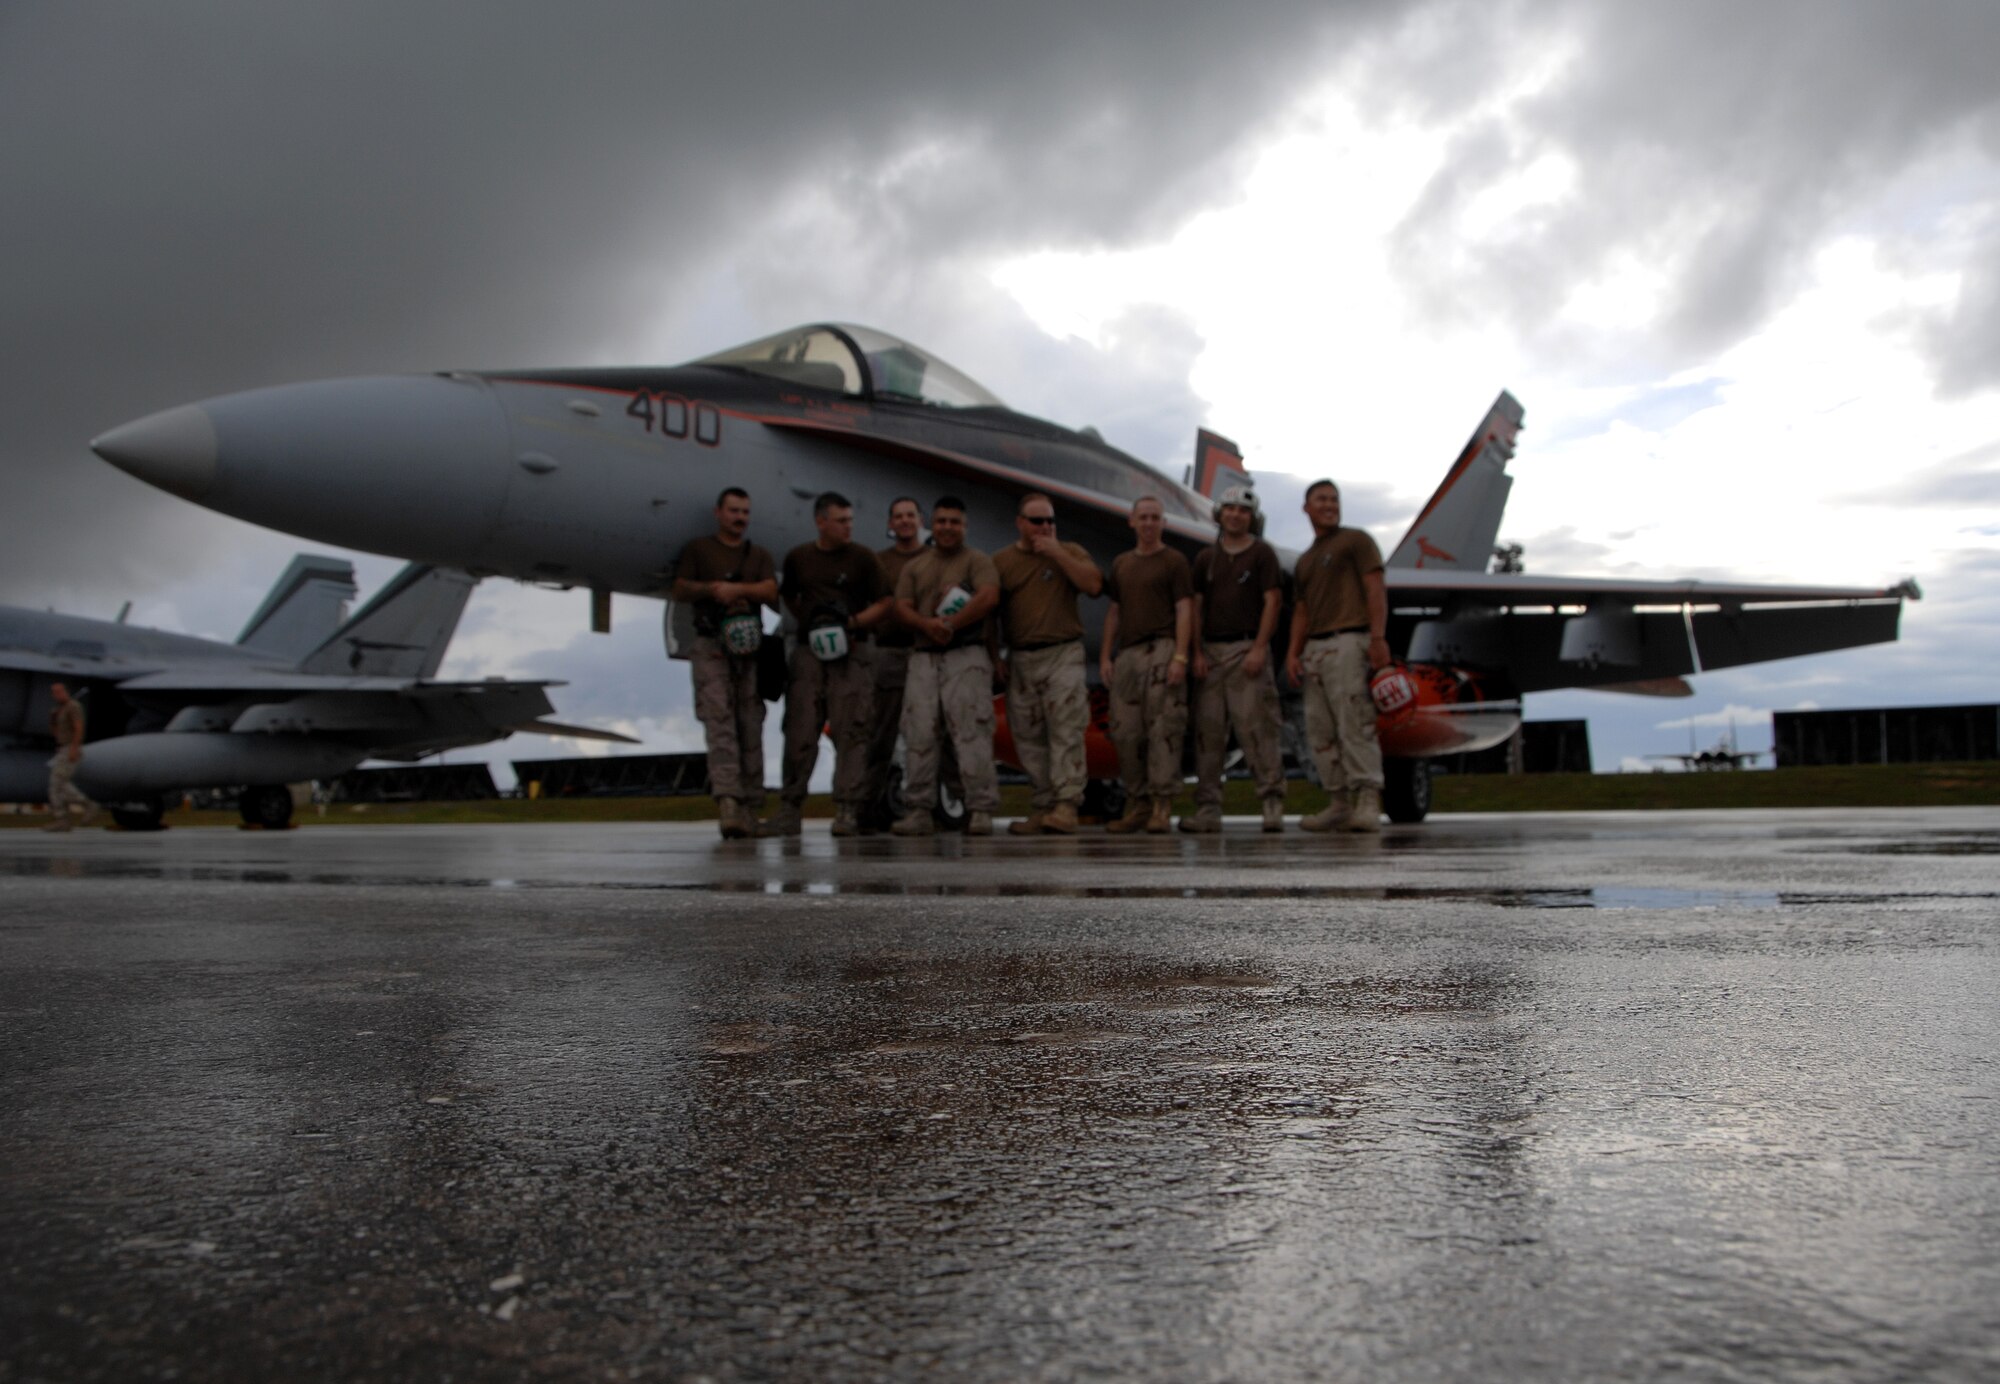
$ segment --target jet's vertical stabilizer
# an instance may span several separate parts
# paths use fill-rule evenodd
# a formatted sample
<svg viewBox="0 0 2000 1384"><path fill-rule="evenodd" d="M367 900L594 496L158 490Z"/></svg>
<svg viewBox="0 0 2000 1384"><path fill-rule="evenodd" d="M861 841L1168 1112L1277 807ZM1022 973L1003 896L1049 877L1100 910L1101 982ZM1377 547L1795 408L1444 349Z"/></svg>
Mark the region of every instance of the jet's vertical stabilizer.
<svg viewBox="0 0 2000 1384"><path fill-rule="evenodd" d="M239 646L286 660L301 659L322 644L340 626L357 591L352 564L344 559L299 553L274 585L235 643Z"/></svg>
<svg viewBox="0 0 2000 1384"><path fill-rule="evenodd" d="M1525 414L1510 393L1502 392L1387 562L1387 567L1485 572L1491 559L1512 481L1505 471Z"/></svg>
<svg viewBox="0 0 2000 1384"><path fill-rule="evenodd" d="M1232 440L1205 429L1198 429L1195 460L1189 470L1186 483L1200 495L1212 498L1229 485L1250 483L1240 449Z"/></svg>
<svg viewBox="0 0 2000 1384"><path fill-rule="evenodd" d="M414 564L405 568L335 634L299 663L300 671L314 674L390 677L420 679L435 676L477 579L459 571Z"/></svg>

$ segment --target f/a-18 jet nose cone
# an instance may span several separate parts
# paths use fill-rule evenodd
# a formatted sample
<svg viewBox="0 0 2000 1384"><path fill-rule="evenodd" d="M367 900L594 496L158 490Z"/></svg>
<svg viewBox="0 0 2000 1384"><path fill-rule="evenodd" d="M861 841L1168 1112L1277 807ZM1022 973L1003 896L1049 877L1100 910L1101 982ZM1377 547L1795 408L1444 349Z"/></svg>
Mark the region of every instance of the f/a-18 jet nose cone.
<svg viewBox="0 0 2000 1384"><path fill-rule="evenodd" d="M198 500L212 488L217 478L217 436L210 415L199 405L183 405L125 424L93 440L90 446L100 457L142 481L189 500Z"/></svg>

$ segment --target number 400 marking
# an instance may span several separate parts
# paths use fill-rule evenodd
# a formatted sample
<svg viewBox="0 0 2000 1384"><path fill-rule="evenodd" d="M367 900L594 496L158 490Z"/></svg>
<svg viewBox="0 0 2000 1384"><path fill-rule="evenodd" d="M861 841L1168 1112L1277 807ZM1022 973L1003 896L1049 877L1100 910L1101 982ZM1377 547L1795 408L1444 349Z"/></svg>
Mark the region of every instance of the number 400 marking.
<svg viewBox="0 0 2000 1384"><path fill-rule="evenodd" d="M627 415L641 420L647 433L657 432L664 437L683 439L689 436L691 415L693 437L699 444L712 447L719 443L721 428L719 411L714 404L702 401L691 402L684 397L670 392L638 391L625 410Z"/></svg>

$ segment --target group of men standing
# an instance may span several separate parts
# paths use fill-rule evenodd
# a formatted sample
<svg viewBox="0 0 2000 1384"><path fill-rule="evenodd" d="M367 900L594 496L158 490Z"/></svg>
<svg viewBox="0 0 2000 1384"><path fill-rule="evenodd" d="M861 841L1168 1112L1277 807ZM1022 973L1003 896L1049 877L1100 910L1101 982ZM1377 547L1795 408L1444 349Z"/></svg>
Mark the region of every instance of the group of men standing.
<svg viewBox="0 0 2000 1384"><path fill-rule="evenodd" d="M1004 681L1013 747L1034 791L1029 815L1008 825L1011 835L1075 834L1086 783L1085 736L1091 718L1079 597L1109 596L1098 661L1128 805L1107 831L1167 833L1182 784L1182 745L1192 710L1198 783L1194 810L1178 823L1186 833L1220 832L1222 772L1231 734L1242 748L1262 802L1263 830L1283 830L1284 786L1275 641L1285 578L1277 553L1256 533L1257 501L1247 486L1223 491L1216 509L1221 534L1191 562L1166 543L1162 502L1143 496L1131 506L1134 545L1102 572L1083 546L1059 538L1052 498L1030 491L1016 506L1017 542L990 556L966 544L966 504L950 495L934 502L926 545L918 501L903 496L889 506L890 546L876 551L853 541L853 505L830 491L814 502L815 538L790 550L780 565L747 537L751 497L733 486L717 498L715 535L690 542L676 560L674 598L694 605L693 682L722 836L797 835L823 726L835 744L833 835L867 834L867 807L884 793L898 733L906 744L902 800L911 807L889 827L898 836L930 835L936 782L950 756L963 783L969 835L990 835L999 801L993 754L993 685ZM1304 696L1308 737L1329 805L1299 822L1305 830L1379 831L1382 767L1368 677L1389 661L1381 552L1364 530L1341 528L1338 487L1322 480L1307 489L1306 510L1317 538L1295 567L1297 594L1283 665ZM758 688L759 608L784 602L800 634L788 664L780 807L764 819L763 700Z"/></svg>

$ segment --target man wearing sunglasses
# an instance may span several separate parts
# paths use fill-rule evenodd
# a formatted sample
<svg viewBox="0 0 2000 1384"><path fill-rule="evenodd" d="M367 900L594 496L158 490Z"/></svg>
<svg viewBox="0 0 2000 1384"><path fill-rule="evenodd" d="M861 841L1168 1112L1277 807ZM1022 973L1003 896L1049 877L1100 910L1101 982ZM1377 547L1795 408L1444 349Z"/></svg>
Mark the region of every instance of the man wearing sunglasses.
<svg viewBox="0 0 2000 1384"><path fill-rule="evenodd" d="M1029 492L1017 505L1017 542L993 556L1002 591L1002 620L1008 653L1002 667L1007 689L1007 718L1021 766L1033 785L1031 815L1008 826L1011 835L1072 834L1078 829L1077 811L1086 785L1085 739L1089 708L1078 594L1094 596L1103 590L1103 575L1082 546L1058 539L1052 500L1041 492Z"/></svg>

